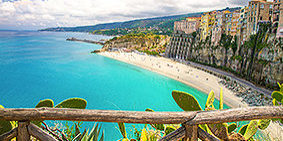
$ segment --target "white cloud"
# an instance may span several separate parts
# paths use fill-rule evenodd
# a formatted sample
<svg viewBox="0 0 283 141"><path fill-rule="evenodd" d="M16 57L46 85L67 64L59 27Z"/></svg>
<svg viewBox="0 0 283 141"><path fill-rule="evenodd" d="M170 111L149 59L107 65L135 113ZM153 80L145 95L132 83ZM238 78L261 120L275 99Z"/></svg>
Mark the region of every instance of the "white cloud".
<svg viewBox="0 0 283 141"><path fill-rule="evenodd" d="M48 27L61 26L95 25L94 24L109 22L130 20L139 18L143 18L161 16L180 14L218 9L224 8L228 6L239 6L239 4L230 2L231 0L166 0L23 0L13 1L2 0L0 3L0 28L36 29Z"/></svg>

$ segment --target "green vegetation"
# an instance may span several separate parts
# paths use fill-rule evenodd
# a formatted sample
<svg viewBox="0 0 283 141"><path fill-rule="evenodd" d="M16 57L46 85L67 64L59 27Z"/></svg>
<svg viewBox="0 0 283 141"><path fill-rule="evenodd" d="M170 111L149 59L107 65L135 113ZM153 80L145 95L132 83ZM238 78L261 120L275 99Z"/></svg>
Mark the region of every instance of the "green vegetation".
<svg viewBox="0 0 283 141"><path fill-rule="evenodd" d="M255 135L259 130L265 130L271 122L271 119L264 119L262 120L253 120L246 124L241 126L240 124L234 123L209 124L199 125L199 127L208 133L222 140L256 140ZM180 125L155 124L150 126L153 128L147 128L147 124L140 132L136 128L134 133L136 138L132 138L131 141L156 141L161 138L176 130ZM194 96L185 92L177 91L173 91L172 96L175 101L182 110L187 111L201 111L202 109L197 100ZM205 111L216 110L213 105L215 93L211 91L208 96L207 101L205 105ZM273 91L273 97L277 104L277 107L282 102L283 90L282 85L278 84L280 88L280 91ZM131 140L124 135L126 134L125 125L120 123L119 126L120 131L123 137L120 141L127 141ZM223 109L223 89L221 89L220 95L219 110ZM152 109L147 109L145 111L154 112ZM277 120L283 121L280 119L273 119L273 121L279 121ZM122 124L122 128L120 127Z"/></svg>
<svg viewBox="0 0 283 141"><path fill-rule="evenodd" d="M63 125L56 123L53 128L52 126L51 128L43 121L33 121L31 122L40 127L50 133L51 131L53 135L57 135L55 137L60 140L71 140L92 141L103 141L104 139L104 132L101 133L101 127L97 124L94 125L92 130L89 133L85 128L84 132L81 132L80 130L82 122L73 122L70 126L68 122L63 126L64 127L59 127ZM87 101L81 98L71 98L63 101L58 104L54 107L54 103L53 100L49 99L42 100L34 107L36 108L40 108L44 107L49 108L68 108L81 109L85 109L87 104ZM18 126L16 121L4 121L0 120L0 135L9 131ZM45 129L52 129L50 128L55 129L55 131L47 130ZM0 108L4 108L1 104ZM62 130L58 130L61 129L62 128Z"/></svg>

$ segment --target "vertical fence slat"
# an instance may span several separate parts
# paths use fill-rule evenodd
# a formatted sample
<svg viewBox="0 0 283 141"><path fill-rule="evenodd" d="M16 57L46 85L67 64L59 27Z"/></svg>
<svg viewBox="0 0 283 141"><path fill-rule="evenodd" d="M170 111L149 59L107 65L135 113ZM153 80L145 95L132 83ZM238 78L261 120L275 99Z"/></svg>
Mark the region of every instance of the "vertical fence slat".
<svg viewBox="0 0 283 141"><path fill-rule="evenodd" d="M197 141L197 137L198 139L197 134L198 136L197 130L198 132L198 126L196 125L191 126L187 125L183 125L185 126L185 136L184 141Z"/></svg>
<svg viewBox="0 0 283 141"><path fill-rule="evenodd" d="M30 141L30 136L28 130L29 121L19 121L18 124L18 130L17 141Z"/></svg>

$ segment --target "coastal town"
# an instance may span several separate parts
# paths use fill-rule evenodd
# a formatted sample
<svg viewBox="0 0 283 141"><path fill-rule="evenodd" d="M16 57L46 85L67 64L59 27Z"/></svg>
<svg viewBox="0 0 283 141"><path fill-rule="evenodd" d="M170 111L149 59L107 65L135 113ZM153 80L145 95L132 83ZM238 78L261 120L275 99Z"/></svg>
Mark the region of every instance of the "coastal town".
<svg viewBox="0 0 283 141"><path fill-rule="evenodd" d="M28 141L32 140L57 141L172 141L283 141L283 0L252 0L232 1L202 0L190 2L182 1L177 5L167 1L150 0L146 2L142 0L137 0L129 2L116 0L110 1L99 0L95 1L81 0L80 2L56 0L56 2L36 0L0 1L0 17L2 11L13 13L19 19L19 26L25 25L24 21L30 26L38 29L25 31L0 29L0 83L0 141ZM25 11L20 18L13 12L13 8ZM31 22L33 18L40 21L40 25ZM43 9L40 14L36 13L35 8ZM0 28L5 24L8 20L4 22L0 19ZM15 25L8 24L9 29ZM139 20L138 15L144 18ZM29 18L27 22L23 17Z"/></svg>

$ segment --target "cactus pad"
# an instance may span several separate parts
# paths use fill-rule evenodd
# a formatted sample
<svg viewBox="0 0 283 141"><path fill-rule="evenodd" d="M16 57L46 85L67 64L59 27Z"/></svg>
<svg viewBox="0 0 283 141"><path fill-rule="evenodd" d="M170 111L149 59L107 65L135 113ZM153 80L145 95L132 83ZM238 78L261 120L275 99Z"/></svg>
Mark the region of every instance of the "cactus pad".
<svg viewBox="0 0 283 141"><path fill-rule="evenodd" d="M245 134L248 124L247 124L245 125L244 125L240 128L239 133L243 135Z"/></svg>
<svg viewBox="0 0 283 141"><path fill-rule="evenodd" d="M264 120L259 120L258 123L258 128L262 129L260 130L265 130L269 125L271 121L270 119L262 119Z"/></svg>
<svg viewBox="0 0 283 141"><path fill-rule="evenodd" d="M273 96L271 97L277 100L277 101L281 103L283 98L283 93L279 91L274 91L271 96Z"/></svg>
<svg viewBox="0 0 283 141"><path fill-rule="evenodd" d="M1 135L11 130L12 130L13 127L10 121L8 121L0 120L0 135ZM0 107L0 108L4 108L1 104Z"/></svg>
<svg viewBox="0 0 283 141"><path fill-rule="evenodd" d="M235 123L233 123L229 125L228 128L228 133L230 133L236 129L237 128L237 124Z"/></svg>
<svg viewBox="0 0 283 141"><path fill-rule="evenodd" d="M187 93L178 91L174 91L173 90L172 95L175 101L178 105L181 108L185 111L202 111L202 109L199 104L197 100L196 101L195 97Z"/></svg>
<svg viewBox="0 0 283 141"><path fill-rule="evenodd" d="M227 123L222 123L218 124L208 124L208 126L212 133L217 137L223 140L227 140L228 138L228 132L227 125L228 127Z"/></svg>
<svg viewBox="0 0 283 141"><path fill-rule="evenodd" d="M214 91L211 91L208 96L205 106L206 108L210 107L214 107L213 104L215 97Z"/></svg>
<svg viewBox="0 0 283 141"><path fill-rule="evenodd" d="M219 109L223 109L223 88L221 88L219 102Z"/></svg>
<svg viewBox="0 0 283 141"><path fill-rule="evenodd" d="M165 135L167 135L176 130L177 129L172 126L167 126L165 130Z"/></svg>
<svg viewBox="0 0 283 141"><path fill-rule="evenodd" d="M36 106L35 108L48 107L52 108L53 106L54 108L54 104L53 100L49 99L44 99L46 100L41 100Z"/></svg>
<svg viewBox="0 0 283 141"><path fill-rule="evenodd" d="M81 109L85 109L87 104L87 101L81 98L72 98L65 100L60 103L59 104L54 107L56 108L68 108Z"/></svg>
<svg viewBox="0 0 283 141"><path fill-rule="evenodd" d="M250 121L250 122L247 127L246 131L244 135L244 138L247 140L251 138L251 137L255 135L258 129L258 121L257 120L254 120Z"/></svg>
<svg viewBox="0 0 283 141"><path fill-rule="evenodd" d="M123 123L118 123L119 128L121 135L122 133L123 138L127 138L127 132L126 134L125 124Z"/></svg>

